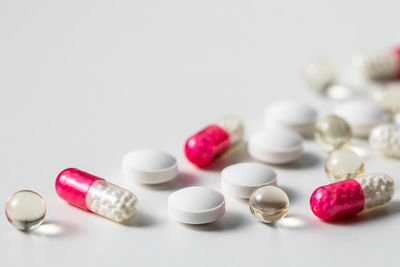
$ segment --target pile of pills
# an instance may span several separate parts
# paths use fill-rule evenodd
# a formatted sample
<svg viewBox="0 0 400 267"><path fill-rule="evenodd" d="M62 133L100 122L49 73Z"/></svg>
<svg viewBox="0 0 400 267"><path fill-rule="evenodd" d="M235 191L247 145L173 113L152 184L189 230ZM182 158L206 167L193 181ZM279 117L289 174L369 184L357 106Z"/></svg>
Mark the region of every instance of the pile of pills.
<svg viewBox="0 0 400 267"><path fill-rule="evenodd" d="M303 156L305 140L318 143L327 154L325 164L326 175L331 184L318 187L312 194L310 200L311 211L321 220L338 220L387 204L394 196L394 181L389 175L382 173L364 174L366 168L361 157L351 147L352 138L369 139L369 147L383 155L394 158L400 158L400 84L391 83L377 84L379 80L400 78L400 47L380 53L363 55L356 58L355 65L361 75L367 80L374 80L374 85L368 94L369 98L361 98L337 104L329 113L322 116L314 106L304 101L288 99L271 103L265 109L264 122L258 131L250 133L247 143L247 152L254 161L233 164L222 169L220 175L220 188L223 193L232 197L245 199L251 214L258 220L265 223L273 223L282 219L289 211L289 198L285 191L278 186L278 176L274 169L275 165L286 165L297 161ZM70 168L62 171L55 179L55 190L59 197L74 206L120 223L128 223L134 218L138 208L138 199L135 194L96 176L74 168ZM234 146L245 141L245 129L242 121L237 115L229 115L207 126L188 138L184 144L183 150L188 161L198 168L206 168ZM181 223L194 225L210 223L219 220L226 212L225 196L217 190L202 186L193 186L180 189L170 194L166 201L170 218ZM140 148L123 155L121 167L123 175L134 187L140 184L152 185L170 182L178 177L178 163L174 156L158 149L148 148ZM13 194L6 202L6 216L10 223L22 231L32 230L37 227L45 220L46 206L44 199L36 193L28 190L23 190ZM326 91L339 86L336 68L327 61L320 60L309 63L304 69L304 78L307 85L317 92L326 96Z"/></svg>

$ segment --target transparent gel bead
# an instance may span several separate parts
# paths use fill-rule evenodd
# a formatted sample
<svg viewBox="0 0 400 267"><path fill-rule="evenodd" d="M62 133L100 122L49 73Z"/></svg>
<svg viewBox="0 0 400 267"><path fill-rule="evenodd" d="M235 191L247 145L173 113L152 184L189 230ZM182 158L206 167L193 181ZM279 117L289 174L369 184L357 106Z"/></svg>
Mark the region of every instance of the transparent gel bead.
<svg viewBox="0 0 400 267"><path fill-rule="evenodd" d="M377 105L387 111L391 114L395 114L399 112L400 112L400 84L398 83L393 83L385 86L380 86L376 87L370 91L370 99Z"/></svg>
<svg viewBox="0 0 400 267"><path fill-rule="evenodd" d="M28 231L33 229L37 227L44 221L46 213L46 205L44 199L40 195L35 192L28 190L23 190L17 192L10 196L6 203L5 211L8 221L13 225L20 230L24 231Z"/></svg>
<svg viewBox="0 0 400 267"><path fill-rule="evenodd" d="M289 205L289 200L287 194L283 190L276 186L272 185L267 185L259 188L254 191L251 195L249 199L249 204L251 212L259 221L267 223L271 223L279 220L283 218L287 214Z"/></svg>
<svg viewBox="0 0 400 267"><path fill-rule="evenodd" d="M319 120L316 124L315 133L316 140L325 150L330 152L339 149L344 148L348 146L352 138L352 131L350 125L343 119L335 115L329 115Z"/></svg>
<svg viewBox="0 0 400 267"><path fill-rule="evenodd" d="M325 92L327 88L335 82L336 78L336 72L335 68L328 60L315 60L307 64L304 69L303 74L305 82L312 88L321 93Z"/></svg>
<svg viewBox="0 0 400 267"><path fill-rule="evenodd" d="M325 170L327 175L330 180L335 181L339 181L352 178L356 178L362 176L364 172L364 164L360 156L350 149L341 149L332 152L329 156L326 162L325 166Z"/></svg>

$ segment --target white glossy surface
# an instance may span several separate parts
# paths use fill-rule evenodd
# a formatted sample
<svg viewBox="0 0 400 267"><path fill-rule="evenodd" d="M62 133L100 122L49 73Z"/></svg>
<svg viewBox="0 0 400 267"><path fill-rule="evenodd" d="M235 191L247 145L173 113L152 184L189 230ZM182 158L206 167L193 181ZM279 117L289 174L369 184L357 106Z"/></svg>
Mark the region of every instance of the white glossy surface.
<svg viewBox="0 0 400 267"><path fill-rule="evenodd" d="M231 165L223 169L220 176L221 178L221 187L225 193L241 198L249 198L250 194L257 188L261 186L270 184L275 185L277 184L277 177L276 173L272 168L260 163L254 162L245 162Z"/></svg>
<svg viewBox="0 0 400 267"><path fill-rule="evenodd" d="M371 102L367 100L361 99L347 102L338 106L334 109L334 114L338 115L344 119L349 123L352 128L353 134L357 137L367 137L371 129L377 125L383 123L389 119L388 114L382 109L375 105Z"/></svg>
<svg viewBox="0 0 400 267"><path fill-rule="evenodd" d="M347 223L327 224L315 217L309 207L309 198L313 190L327 182L323 169L326 153L314 142L304 141L304 156L292 165L275 168L279 178L279 185L287 192L291 202L288 215L272 228L259 222L251 215L247 202L234 198L226 198L226 215L211 225L186 227L168 219L167 200L170 193L184 186L201 185L220 190L220 170L229 164L251 160L244 149L239 148L207 170L199 170L187 162L183 154L183 143L193 132L228 113L241 115L249 134L263 127L263 112L266 105L283 98L297 98L312 103L321 111L329 112L337 103L317 97L304 83L301 76L302 67L314 57L329 57L338 67L341 80L346 78L350 58L357 52L381 50L399 41L399 1L241 1L233 0L175 1L81 0L61 1L1 0L0 5L0 156L1 176L0 197L4 203L10 194L23 188L29 188L40 193L47 201L47 220L29 235L17 231L4 217L0 219L0 266L15 267L37 266L54 267L88 266L105 267L115 266L234 267L266 265L288 267L378 266L399 267L398 238L400 234L400 196L399 161L385 158L372 152L364 140L353 144L363 151L368 172L383 171L394 177L396 194L393 201L381 210L372 211ZM69 167L77 167L97 175L134 192L140 200L138 213L129 226L124 226L73 207L58 197L54 189L54 181L59 171ZM169 184L153 186L128 185L121 172L121 158L126 152L139 147L157 147L176 156L180 170L180 176Z"/></svg>
<svg viewBox="0 0 400 267"><path fill-rule="evenodd" d="M297 100L291 99L284 100L278 101L270 105L266 108L264 116L265 124L267 128L280 127L286 128L297 132L301 134L307 135L313 133L314 126L317 116L317 111L310 105L305 102Z"/></svg>
<svg viewBox="0 0 400 267"><path fill-rule="evenodd" d="M122 162L122 171L126 179L134 181L145 184L157 184L166 182L176 178L178 172L176 159L171 155L163 151L157 149L153 149L143 148L128 153L123 157Z"/></svg>
<svg viewBox="0 0 400 267"><path fill-rule="evenodd" d="M295 161L301 157L302 153L302 140L300 136L295 132L276 128L277 129L269 129L253 133L249 138L248 145L248 151L251 156L256 159L266 163L275 164L283 164Z"/></svg>
<svg viewBox="0 0 400 267"><path fill-rule="evenodd" d="M225 203L224 196L217 191L210 188L199 186L193 186L191 187L184 188L174 192L168 197L168 210L171 217L176 221L188 224L203 224L212 222L217 220L225 214Z"/></svg>

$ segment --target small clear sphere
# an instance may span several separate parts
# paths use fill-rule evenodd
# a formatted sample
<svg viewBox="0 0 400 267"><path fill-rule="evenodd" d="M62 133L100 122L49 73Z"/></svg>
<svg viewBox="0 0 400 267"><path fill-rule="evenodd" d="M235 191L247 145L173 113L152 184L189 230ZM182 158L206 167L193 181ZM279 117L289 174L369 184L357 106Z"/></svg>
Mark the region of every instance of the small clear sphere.
<svg viewBox="0 0 400 267"><path fill-rule="evenodd" d="M304 68L303 74L305 82L312 88L321 93L325 92L326 89L336 81L336 72L335 68L328 60L315 60L307 64Z"/></svg>
<svg viewBox="0 0 400 267"><path fill-rule="evenodd" d="M10 196L6 203L5 210L8 221L13 225L20 230L24 231L28 231L33 229L37 227L44 221L46 213L46 205L44 199L40 195L35 192L28 190L22 190L15 193Z"/></svg>
<svg viewBox="0 0 400 267"><path fill-rule="evenodd" d="M271 223L279 220L283 218L287 214L289 205L289 199L286 193L280 188L276 186L272 185L267 185L257 188L251 195L249 199L249 204L251 212L259 221L267 223Z"/></svg>
<svg viewBox="0 0 400 267"><path fill-rule="evenodd" d="M399 124L400 126L400 112L396 114L393 116L393 121L395 124Z"/></svg>
<svg viewBox="0 0 400 267"><path fill-rule="evenodd" d="M399 112L400 112L400 84L396 83L395 85L395 83L384 86L384 85L374 87L370 92L370 98L375 104L389 112L391 114L395 114Z"/></svg>
<svg viewBox="0 0 400 267"><path fill-rule="evenodd" d="M329 115L317 121L315 129L315 139L326 151L330 152L339 149L344 148L348 146L352 138L352 131L350 125L343 119L335 115Z"/></svg>
<svg viewBox="0 0 400 267"><path fill-rule="evenodd" d="M341 149L332 152L329 156L326 162L325 166L325 170L327 175L330 180L335 181L339 181L347 179L356 178L362 176L364 173L364 164L360 156L350 149Z"/></svg>

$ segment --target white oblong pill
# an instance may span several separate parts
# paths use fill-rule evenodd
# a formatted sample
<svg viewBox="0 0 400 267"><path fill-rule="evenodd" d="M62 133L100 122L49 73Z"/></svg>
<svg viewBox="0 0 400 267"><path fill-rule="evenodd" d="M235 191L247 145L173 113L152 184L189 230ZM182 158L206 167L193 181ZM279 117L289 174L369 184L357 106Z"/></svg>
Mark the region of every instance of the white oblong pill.
<svg viewBox="0 0 400 267"><path fill-rule="evenodd" d="M277 176L275 171L271 168L263 164L254 162L244 162L232 165L231 165L223 169L221 173L221 186L224 191L232 195L242 198L248 199L253 191L259 187L272 184L273 185L277 185Z"/></svg>
<svg viewBox="0 0 400 267"><path fill-rule="evenodd" d="M376 127L372 129L370 134L369 139L370 146L374 149L387 156L393 157L400 158L400 125L394 124L384 124Z"/></svg>
<svg viewBox="0 0 400 267"><path fill-rule="evenodd" d="M143 148L128 153L123 157L122 162L122 171L125 177L130 180L145 184L156 184L163 183L169 181L173 179L177 176L177 162L175 158L171 155L167 153L157 149L153 149Z"/></svg>
<svg viewBox="0 0 400 267"><path fill-rule="evenodd" d="M194 186L181 189L172 193L168 198L168 211L171 217L177 221L188 224L203 224L212 222L217 220L225 214L225 203L224 196L217 191L210 188L199 186Z"/></svg>
<svg viewBox="0 0 400 267"><path fill-rule="evenodd" d="M299 134L308 136L313 133L315 124L317 117L317 111L310 105L301 101L295 100L284 100L273 103L266 108L264 118L265 124L267 128L276 127L281 127L298 132Z"/></svg>
<svg viewBox="0 0 400 267"><path fill-rule="evenodd" d="M260 161L272 164L283 164L295 161L301 157L302 153L302 138L295 132L287 130L279 129L268 129L263 131L257 132L251 135L249 139L248 146L248 151L251 156L256 159Z"/></svg>
<svg viewBox="0 0 400 267"><path fill-rule="evenodd" d="M338 106L334 110L334 114L338 115L347 121L350 125L352 129L354 136L364 138L368 136L371 129L381 123L386 122L389 118L388 114L382 109L373 104L366 100L355 100L343 104Z"/></svg>

